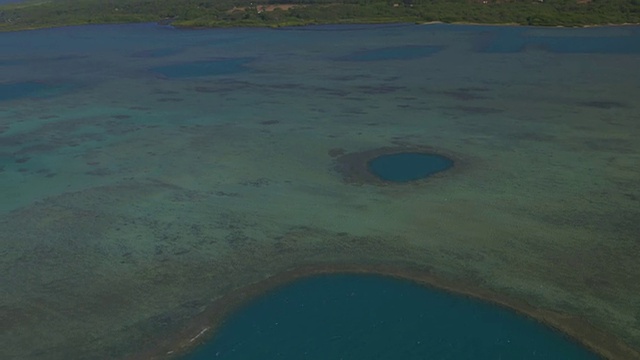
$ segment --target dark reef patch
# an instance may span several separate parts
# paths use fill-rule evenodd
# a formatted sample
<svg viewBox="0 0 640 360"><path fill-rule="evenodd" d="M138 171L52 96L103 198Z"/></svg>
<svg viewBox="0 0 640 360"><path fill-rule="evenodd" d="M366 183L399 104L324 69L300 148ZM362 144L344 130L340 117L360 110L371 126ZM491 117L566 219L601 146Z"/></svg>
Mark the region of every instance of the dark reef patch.
<svg viewBox="0 0 640 360"><path fill-rule="evenodd" d="M349 107L342 109L342 111L340 111L344 114L355 115L365 115L369 113L365 111L360 108L354 108Z"/></svg>
<svg viewBox="0 0 640 360"><path fill-rule="evenodd" d="M22 148L15 153L17 155L31 154L55 151L55 150L59 147L53 144L35 144L37 145L32 145Z"/></svg>
<svg viewBox="0 0 640 360"><path fill-rule="evenodd" d="M264 177L253 180L240 181L240 185L254 187L259 188L270 185L272 181L266 178L265 179Z"/></svg>
<svg viewBox="0 0 640 360"><path fill-rule="evenodd" d="M263 125L273 125L278 124L281 122L277 120L264 120L266 121L261 121L260 124Z"/></svg>
<svg viewBox="0 0 640 360"><path fill-rule="evenodd" d="M322 94L328 96L332 96L345 97L351 94L350 93L350 92L345 90L332 88L321 87L317 87L315 88L310 88L310 90L314 91L320 94Z"/></svg>
<svg viewBox="0 0 640 360"><path fill-rule="evenodd" d="M198 86L194 88L194 91L201 93L217 93L224 92L228 89L219 88L204 86Z"/></svg>
<svg viewBox="0 0 640 360"><path fill-rule="evenodd" d="M158 101L157 102L167 103L168 102L181 102L185 100L182 98L160 98L156 100Z"/></svg>
<svg viewBox="0 0 640 360"><path fill-rule="evenodd" d="M85 172L86 175L99 176L106 176L114 174L112 173L114 172L109 169L105 168L99 168L97 169Z"/></svg>
<svg viewBox="0 0 640 360"><path fill-rule="evenodd" d="M371 78L371 75L359 74L361 75L350 75L338 76L330 77L331 81L332 80L343 82L352 81Z"/></svg>
<svg viewBox="0 0 640 360"><path fill-rule="evenodd" d="M478 93L485 90L477 90L477 88L457 88L459 89L443 91L439 94L455 99L456 100L467 101L485 99L489 98L487 97L488 96Z"/></svg>
<svg viewBox="0 0 640 360"><path fill-rule="evenodd" d="M177 79L212 76L224 75L240 73L250 71L246 65L254 59L250 58L227 58L225 59L216 59L205 61L187 62L153 68L150 70L168 79Z"/></svg>
<svg viewBox="0 0 640 360"><path fill-rule="evenodd" d="M360 152L339 154L334 151L335 159L334 170L342 176L344 182L351 184L360 185L364 184L381 185L397 184L403 182L420 182L415 180L424 180L426 176L433 175L437 172L451 168L455 164L457 169L461 163L458 157L427 146L404 145L402 146L377 148ZM437 159L440 165L437 171L423 171L421 177L412 177L410 176L403 180L395 180L382 177L373 172L371 166L372 161L376 159L392 156L402 155L403 154L414 154L409 157L416 157L420 160L424 155L428 158Z"/></svg>
<svg viewBox="0 0 640 360"><path fill-rule="evenodd" d="M603 109L624 108L625 108L629 107L625 104L620 102L614 101L588 101L584 102L581 102L578 104L587 107L589 107Z"/></svg>
<svg viewBox="0 0 640 360"><path fill-rule="evenodd" d="M168 95L174 95L179 93L178 91L172 90L167 90L159 89L152 92L153 94Z"/></svg>
<svg viewBox="0 0 640 360"><path fill-rule="evenodd" d="M283 83L281 84L271 84L267 86L271 89L273 89L292 90L293 89L301 89L305 88L302 84L296 83Z"/></svg>
<svg viewBox="0 0 640 360"><path fill-rule="evenodd" d="M194 87L194 91L202 93L226 93L245 89L249 90L258 89L262 89L263 85L228 78L216 80L215 84L208 82L207 86L202 85ZM277 89L277 86L273 87Z"/></svg>
<svg viewBox="0 0 640 360"><path fill-rule="evenodd" d="M532 141L537 142L550 142L554 141L557 137L553 135L531 132L517 132L509 134L509 138L516 140Z"/></svg>
<svg viewBox="0 0 640 360"><path fill-rule="evenodd" d="M52 97L70 90L77 86L66 83L60 83L38 82L32 81L30 82L21 82L0 84L0 101L4 101L24 99L32 99Z"/></svg>
<svg viewBox="0 0 640 360"><path fill-rule="evenodd" d="M132 106L127 109L132 110L139 110L141 111L146 110L150 110L150 108L142 106Z"/></svg>
<svg viewBox="0 0 640 360"><path fill-rule="evenodd" d="M469 106L456 106L452 107L442 107L445 109L453 110L462 112L468 114L486 115L502 113L504 110L496 108L489 107Z"/></svg>
<svg viewBox="0 0 640 360"><path fill-rule="evenodd" d="M345 154L345 150L341 148L333 148L328 151L329 156L333 157L334 158L342 155Z"/></svg>
<svg viewBox="0 0 640 360"><path fill-rule="evenodd" d="M131 56L137 58L159 58L166 57L180 53L183 50L179 48L158 48L156 49L150 49L138 51L132 54Z"/></svg>
<svg viewBox="0 0 640 360"><path fill-rule="evenodd" d="M385 94L396 92L400 90L404 89L404 87L398 86L394 86L383 84L379 85L368 85L358 86L357 89L363 93L368 95Z"/></svg>
<svg viewBox="0 0 640 360"><path fill-rule="evenodd" d="M339 58L339 60L346 61L374 61L397 60L407 60L425 58L433 55L441 51L445 47L439 46L420 46L410 45L408 46L404 46L388 47L376 49L361 50Z"/></svg>

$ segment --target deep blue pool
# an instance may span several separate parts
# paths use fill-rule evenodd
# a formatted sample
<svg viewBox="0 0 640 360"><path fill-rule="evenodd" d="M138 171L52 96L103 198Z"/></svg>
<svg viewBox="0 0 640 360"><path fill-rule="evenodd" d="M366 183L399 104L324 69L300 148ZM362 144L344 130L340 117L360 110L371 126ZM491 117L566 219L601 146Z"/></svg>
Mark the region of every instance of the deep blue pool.
<svg viewBox="0 0 640 360"><path fill-rule="evenodd" d="M248 360L252 359L309 360L343 359L348 360L376 359L411 360L467 359L484 360L510 359L529 360L534 359L593 360L599 357L554 330L512 311L480 301L420 286L411 282L376 276L356 275L328 275L303 279L269 293L255 300L232 316L213 339L185 357L184 360L227 359Z"/></svg>
<svg viewBox="0 0 640 360"><path fill-rule="evenodd" d="M402 153L382 155L371 160L368 164L370 172L385 181L396 182L409 182L425 178L437 173L448 169L452 167L454 163L451 159L435 154L413 153L409 152L407 153Z"/></svg>

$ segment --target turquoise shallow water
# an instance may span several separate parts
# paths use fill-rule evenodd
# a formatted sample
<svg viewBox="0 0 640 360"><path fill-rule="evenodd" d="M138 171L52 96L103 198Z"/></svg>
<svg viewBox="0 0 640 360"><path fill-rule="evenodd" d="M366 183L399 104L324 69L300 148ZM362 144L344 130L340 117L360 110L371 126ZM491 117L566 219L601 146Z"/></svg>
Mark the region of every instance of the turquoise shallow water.
<svg viewBox="0 0 640 360"><path fill-rule="evenodd" d="M543 325L504 309L486 303L420 286L409 282L374 276L334 275L303 279L258 298L231 316L211 341L182 359L187 360L226 359L277 359L281 360L314 359L341 359L348 360L375 359L430 360L459 359L494 360L499 359L594 360L599 358L558 333Z"/></svg>
<svg viewBox="0 0 640 360"><path fill-rule="evenodd" d="M9 330L0 335L0 359L63 359L124 358L177 334L228 291L301 266L332 264L404 265L473 284L538 306L584 319L640 349L640 264L637 260L640 223L638 84L640 77L640 28L554 29L487 26L343 25L280 29L243 29L180 30L153 24L130 25L84 26L0 34L0 295L0 324ZM387 149L430 149L456 158L456 171L445 171L413 186L351 182L338 171L339 159L356 159L352 169L366 171L366 157ZM374 292L387 286L351 279L348 286ZM470 334L462 340L476 344Z"/></svg>

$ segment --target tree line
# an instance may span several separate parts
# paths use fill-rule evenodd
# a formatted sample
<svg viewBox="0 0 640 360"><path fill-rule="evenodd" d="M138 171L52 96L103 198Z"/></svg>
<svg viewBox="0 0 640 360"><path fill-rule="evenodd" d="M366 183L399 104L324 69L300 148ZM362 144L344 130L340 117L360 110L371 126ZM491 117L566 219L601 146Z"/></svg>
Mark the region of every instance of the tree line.
<svg viewBox="0 0 640 360"><path fill-rule="evenodd" d="M640 0L54 0L46 2L29 2L0 6L0 30L16 30L71 25L104 23L165 22L184 27L259 26L280 26L337 23L428 22L437 21L449 23L458 22L492 24L512 24L546 26L576 26L610 24L640 23ZM263 5L290 4L295 6L286 10L278 9L264 12Z"/></svg>

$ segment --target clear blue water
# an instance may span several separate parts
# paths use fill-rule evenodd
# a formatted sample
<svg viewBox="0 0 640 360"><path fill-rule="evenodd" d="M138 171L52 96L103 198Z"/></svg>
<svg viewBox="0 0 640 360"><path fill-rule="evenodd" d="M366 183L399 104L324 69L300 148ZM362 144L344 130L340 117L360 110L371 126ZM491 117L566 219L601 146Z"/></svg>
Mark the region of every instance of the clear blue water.
<svg viewBox="0 0 640 360"><path fill-rule="evenodd" d="M409 282L374 276L350 275L331 275L304 279L269 293L252 302L229 318L212 340L183 358L183 360L234 359L322 360L329 359L360 360L388 359L409 360L473 359L478 360L514 359L525 360L543 359L572 360L593 360L599 358L548 327L508 310L486 303L420 286Z"/></svg>
<svg viewBox="0 0 640 360"><path fill-rule="evenodd" d="M263 279L266 275L313 263L409 263L482 284L538 306L578 316L640 348L640 336L633 329L640 293L640 264L636 259L640 193L638 168L640 28L556 29L453 25L319 26L283 30L243 28L188 31L150 24L69 27L0 34L0 288L0 318L7 329L0 338L0 359L61 359L123 358L179 332L225 291ZM337 153L349 154L393 146L428 147L458 154L469 167L462 174L421 186L375 187L350 185L334 171ZM393 170L393 163L378 170L399 181L410 180L419 166ZM362 342L379 342L380 336L362 326ZM394 350L410 353L413 349L392 334L386 343L401 341ZM474 343L485 327L454 341ZM403 311L406 303L388 298L387 309ZM386 291L381 282L364 282L361 287ZM446 305L468 300L447 298ZM472 318L483 312L460 312Z"/></svg>
<svg viewBox="0 0 640 360"><path fill-rule="evenodd" d="M450 168L455 164L451 159L435 154L413 153L398 153L396 154L389 154L380 156L373 159L368 163L369 169L373 174L386 181L397 182L408 182L426 178L432 175Z"/></svg>

